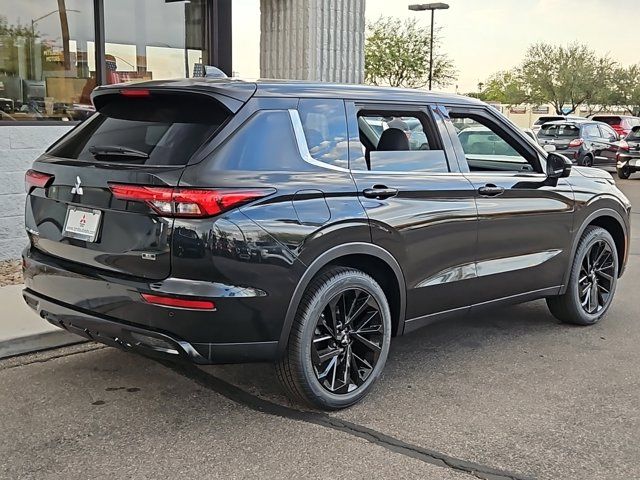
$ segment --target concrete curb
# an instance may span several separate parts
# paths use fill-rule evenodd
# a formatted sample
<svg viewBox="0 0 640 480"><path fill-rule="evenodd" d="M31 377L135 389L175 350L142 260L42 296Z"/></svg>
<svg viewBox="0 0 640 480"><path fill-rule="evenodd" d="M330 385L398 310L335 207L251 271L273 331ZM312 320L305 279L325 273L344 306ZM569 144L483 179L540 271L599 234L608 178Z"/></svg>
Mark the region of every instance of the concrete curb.
<svg viewBox="0 0 640 480"><path fill-rule="evenodd" d="M58 331L51 331L5 340L0 342L0 359L37 352L40 351L88 342L89 340L61 329Z"/></svg>
<svg viewBox="0 0 640 480"><path fill-rule="evenodd" d="M22 296L23 285L8 285L0 288L0 359L89 341L83 337L74 334L53 325L38 316L25 302Z"/></svg>

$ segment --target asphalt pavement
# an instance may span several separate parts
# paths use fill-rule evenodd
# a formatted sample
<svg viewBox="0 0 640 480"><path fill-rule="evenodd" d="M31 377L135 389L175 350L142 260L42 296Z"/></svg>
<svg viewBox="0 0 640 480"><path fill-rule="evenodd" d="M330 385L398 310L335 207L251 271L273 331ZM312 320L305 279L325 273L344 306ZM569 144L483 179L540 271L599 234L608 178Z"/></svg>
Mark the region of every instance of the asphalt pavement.
<svg viewBox="0 0 640 480"><path fill-rule="evenodd" d="M385 372L370 396L362 404L338 413L303 411L284 397L270 365L189 366L163 363L89 343L0 361L0 478L149 478L275 478L362 479L391 478L442 479L640 479L640 308L636 291L640 275L640 174L618 184L634 204L632 249L628 270L619 283L616 300L604 322L590 328L562 325L549 314L544 302L533 302L431 326L394 340Z"/></svg>

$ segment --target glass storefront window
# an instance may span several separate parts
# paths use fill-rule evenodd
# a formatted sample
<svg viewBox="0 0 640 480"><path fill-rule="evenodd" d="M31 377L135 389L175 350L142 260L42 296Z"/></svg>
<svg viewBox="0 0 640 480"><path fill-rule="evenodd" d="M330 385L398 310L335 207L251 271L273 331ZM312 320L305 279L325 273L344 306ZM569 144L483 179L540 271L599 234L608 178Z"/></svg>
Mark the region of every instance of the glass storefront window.
<svg viewBox="0 0 640 480"><path fill-rule="evenodd" d="M93 112L88 94L95 85L94 13L92 0L48 0L28 1L0 0L0 120L14 121L29 120L59 120L63 121L82 120Z"/></svg>
<svg viewBox="0 0 640 480"><path fill-rule="evenodd" d="M205 0L137 0L133 3L129 0L110 0L104 2L105 22L105 53L108 83L142 80L151 80L189 77L193 75L193 67L195 63L206 63L206 31Z"/></svg>

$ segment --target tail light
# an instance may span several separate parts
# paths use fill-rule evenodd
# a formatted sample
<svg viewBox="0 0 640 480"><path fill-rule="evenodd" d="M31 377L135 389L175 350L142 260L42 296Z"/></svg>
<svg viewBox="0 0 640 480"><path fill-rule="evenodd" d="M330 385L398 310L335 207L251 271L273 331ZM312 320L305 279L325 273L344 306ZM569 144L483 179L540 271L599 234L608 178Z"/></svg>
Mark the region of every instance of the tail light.
<svg viewBox="0 0 640 480"><path fill-rule="evenodd" d="M121 89L120 92L121 95L127 97L145 98L150 96L150 91L147 89L133 88L130 88L126 89Z"/></svg>
<svg viewBox="0 0 640 480"><path fill-rule="evenodd" d="M619 149L625 151L629 151L630 149L630 147L626 140L621 140L619 143Z"/></svg>
<svg viewBox="0 0 640 480"><path fill-rule="evenodd" d="M141 296L146 302L151 304L169 307L190 309L199 310L205 310L214 311L216 308L214 302L203 300L195 300L173 297L142 293Z"/></svg>
<svg viewBox="0 0 640 480"><path fill-rule="evenodd" d="M571 147L580 147L582 144L583 146L584 141L582 138L578 138L571 141L568 146Z"/></svg>
<svg viewBox="0 0 640 480"><path fill-rule="evenodd" d="M25 177L25 187L26 193L30 193L33 188L45 188L51 183L54 178L54 176L46 173L40 172L31 169L26 172Z"/></svg>
<svg viewBox="0 0 640 480"><path fill-rule="evenodd" d="M158 215L168 217L180 217L201 218L214 216L247 203L274 193L275 189L198 189L144 186L122 184L109 184L110 188L115 198L122 200L143 202L150 206Z"/></svg>

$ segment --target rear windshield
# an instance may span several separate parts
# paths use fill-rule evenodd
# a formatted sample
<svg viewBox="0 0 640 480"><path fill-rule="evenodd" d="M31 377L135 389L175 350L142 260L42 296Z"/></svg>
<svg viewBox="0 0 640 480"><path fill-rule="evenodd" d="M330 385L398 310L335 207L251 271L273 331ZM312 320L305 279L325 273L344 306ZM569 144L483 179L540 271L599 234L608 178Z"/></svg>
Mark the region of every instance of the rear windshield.
<svg viewBox="0 0 640 480"><path fill-rule="evenodd" d="M538 119L534 124L535 125L541 125L548 122L553 121L560 120L564 120L564 117L558 116L543 116Z"/></svg>
<svg viewBox="0 0 640 480"><path fill-rule="evenodd" d="M209 97L198 95L157 94L153 93L147 97L124 97L117 94L105 102L96 114L51 149L48 153L56 157L96 162L150 165L186 165L193 154L203 143L215 133L228 117L228 111L217 102Z"/></svg>
<svg viewBox="0 0 640 480"><path fill-rule="evenodd" d="M548 137L563 138L578 138L580 134L579 128L574 125L563 124L559 125L544 125L539 132L538 136Z"/></svg>
<svg viewBox="0 0 640 480"><path fill-rule="evenodd" d="M620 125L622 120L621 117L617 116L594 116L591 120L602 122L612 126L616 125Z"/></svg>

